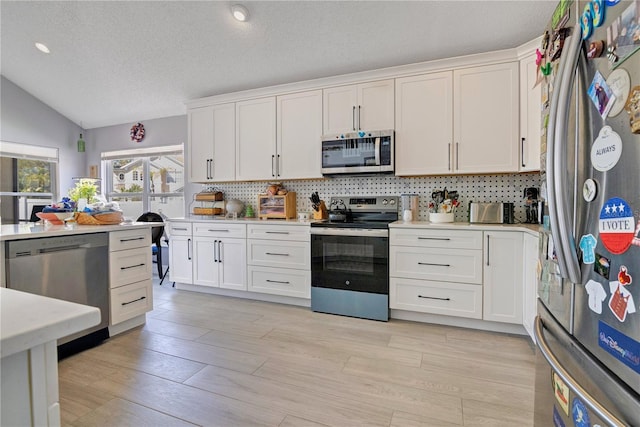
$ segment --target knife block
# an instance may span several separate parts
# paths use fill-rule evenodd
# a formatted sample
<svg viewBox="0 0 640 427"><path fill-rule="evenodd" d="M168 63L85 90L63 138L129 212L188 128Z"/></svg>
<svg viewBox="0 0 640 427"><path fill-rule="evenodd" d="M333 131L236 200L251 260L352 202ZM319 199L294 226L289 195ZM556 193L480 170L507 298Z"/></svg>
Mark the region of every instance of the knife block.
<svg viewBox="0 0 640 427"><path fill-rule="evenodd" d="M328 214L326 206L324 201L321 200L319 205L319 209L318 210L313 212L313 219L318 220L320 220L328 218Z"/></svg>

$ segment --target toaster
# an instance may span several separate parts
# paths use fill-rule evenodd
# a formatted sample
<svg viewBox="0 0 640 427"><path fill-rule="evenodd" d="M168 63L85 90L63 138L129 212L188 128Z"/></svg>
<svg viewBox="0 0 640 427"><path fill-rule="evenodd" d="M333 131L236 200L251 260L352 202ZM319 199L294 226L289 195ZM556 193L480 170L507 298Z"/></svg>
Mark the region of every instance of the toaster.
<svg viewBox="0 0 640 427"><path fill-rule="evenodd" d="M469 207L469 223L506 223L510 224L514 223L514 203L486 203L470 202Z"/></svg>

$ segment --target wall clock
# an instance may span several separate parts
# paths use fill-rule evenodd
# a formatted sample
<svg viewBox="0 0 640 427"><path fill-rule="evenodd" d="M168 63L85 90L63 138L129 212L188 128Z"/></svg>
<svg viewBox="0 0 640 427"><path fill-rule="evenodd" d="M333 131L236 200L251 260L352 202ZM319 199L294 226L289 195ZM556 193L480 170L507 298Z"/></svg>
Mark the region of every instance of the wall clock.
<svg viewBox="0 0 640 427"><path fill-rule="evenodd" d="M130 137L132 142L137 142L137 143L141 142L144 138L145 134L145 130L144 127L142 123L137 123L132 126L132 127L130 131Z"/></svg>

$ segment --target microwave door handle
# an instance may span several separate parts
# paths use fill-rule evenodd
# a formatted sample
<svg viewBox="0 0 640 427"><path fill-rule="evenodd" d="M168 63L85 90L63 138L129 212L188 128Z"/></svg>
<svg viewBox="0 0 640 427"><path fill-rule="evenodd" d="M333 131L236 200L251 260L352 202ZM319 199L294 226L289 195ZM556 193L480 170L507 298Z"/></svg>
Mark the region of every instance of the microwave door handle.
<svg viewBox="0 0 640 427"><path fill-rule="evenodd" d="M380 137L376 137L375 140L375 150L374 148L375 156L375 163L378 167L379 166L381 165L380 152Z"/></svg>

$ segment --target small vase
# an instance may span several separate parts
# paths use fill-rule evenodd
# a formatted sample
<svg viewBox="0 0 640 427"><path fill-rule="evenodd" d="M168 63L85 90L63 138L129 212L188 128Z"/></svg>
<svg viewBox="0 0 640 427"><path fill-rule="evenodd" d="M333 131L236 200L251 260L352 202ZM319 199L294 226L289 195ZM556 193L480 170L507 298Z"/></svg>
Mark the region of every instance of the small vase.
<svg viewBox="0 0 640 427"><path fill-rule="evenodd" d="M76 210L79 212L83 212L88 203L86 198L81 198L77 200Z"/></svg>

